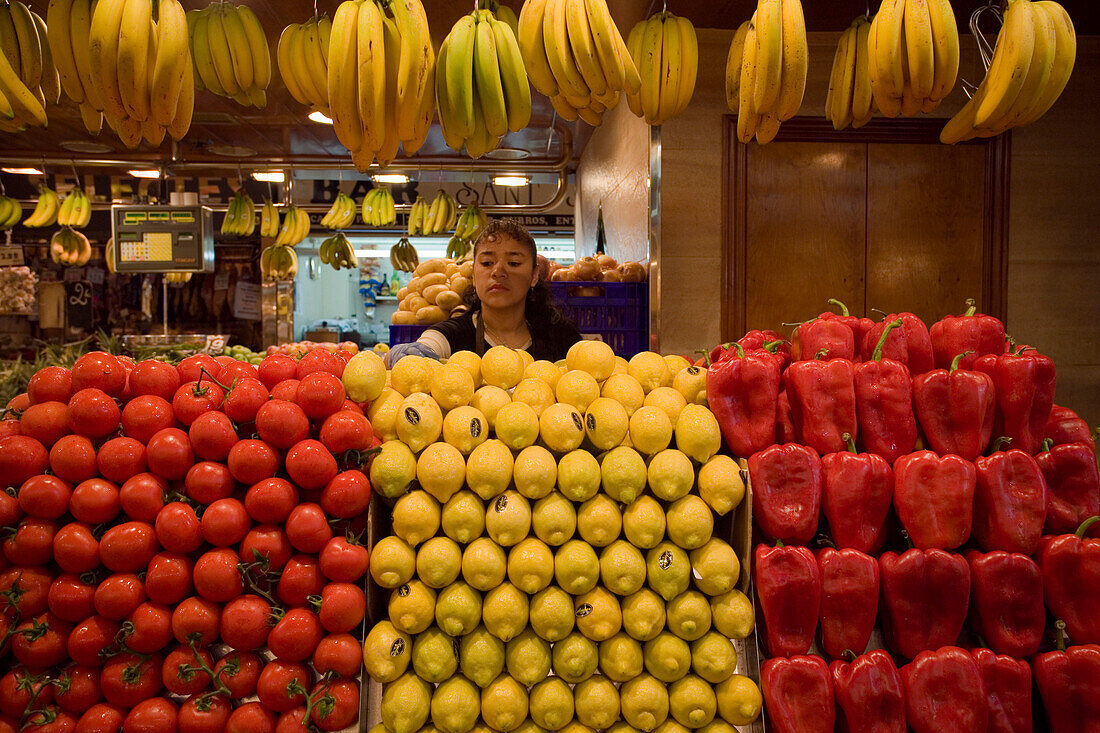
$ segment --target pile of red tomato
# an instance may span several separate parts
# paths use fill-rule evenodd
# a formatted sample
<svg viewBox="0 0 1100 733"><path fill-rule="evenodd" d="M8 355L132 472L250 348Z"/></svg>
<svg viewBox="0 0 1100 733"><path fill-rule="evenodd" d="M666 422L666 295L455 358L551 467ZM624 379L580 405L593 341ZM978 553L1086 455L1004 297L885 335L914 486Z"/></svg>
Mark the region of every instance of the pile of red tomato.
<svg viewBox="0 0 1100 733"><path fill-rule="evenodd" d="M97 351L83 356L69 369L54 365L40 370L6 410L0 429L0 523L0 670L0 731L162 732L339 730L357 722L360 708L361 628L365 614L364 580L370 557L358 538L364 532L371 487L361 468L366 455L379 444L361 407L347 400L340 378L346 360L323 349L296 360L282 353L269 356L256 366L226 357L192 356L175 365L153 360L137 362Z"/></svg>

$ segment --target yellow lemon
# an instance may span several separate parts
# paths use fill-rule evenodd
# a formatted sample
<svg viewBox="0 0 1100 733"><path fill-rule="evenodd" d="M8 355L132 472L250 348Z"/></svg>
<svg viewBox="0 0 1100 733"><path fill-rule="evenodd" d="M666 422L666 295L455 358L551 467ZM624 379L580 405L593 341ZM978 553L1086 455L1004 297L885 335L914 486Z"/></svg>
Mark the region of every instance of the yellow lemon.
<svg viewBox="0 0 1100 733"><path fill-rule="evenodd" d="M449 411L444 418L442 430L442 436L444 441L458 449L463 456L467 456L476 447L486 440L489 435L488 421L479 409L469 406L460 406Z"/></svg>
<svg viewBox="0 0 1100 733"><path fill-rule="evenodd" d="M543 409L556 401L554 390L544 381L537 379L525 378L514 389L512 395L513 402L523 403L531 406L537 416Z"/></svg>
<svg viewBox="0 0 1100 733"><path fill-rule="evenodd" d="M697 591L689 590L673 598L666 606L667 622L668 629L678 637L687 641L693 641L700 638L710 630L711 624L711 610L707 598Z"/></svg>
<svg viewBox="0 0 1100 733"><path fill-rule="evenodd" d="M387 609L388 617L395 628L406 634L417 634L429 627L435 618L434 611L436 604L436 596L435 591L419 580L412 580L397 588L390 596Z"/></svg>
<svg viewBox="0 0 1100 733"><path fill-rule="evenodd" d="M653 733L691 733L692 730L682 725L673 718L669 717L654 729Z"/></svg>
<svg viewBox="0 0 1100 733"><path fill-rule="evenodd" d="M737 662L737 656L735 648L728 638L715 631L711 631L692 643L692 667L695 674L712 684L720 683L734 673Z"/></svg>
<svg viewBox="0 0 1100 733"><path fill-rule="evenodd" d="M613 375L622 374L628 374L628 361L623 357L616 355L615 360L615 364L613 368Z"/></svg>
<svg viewBox="0 0 1100 733"><path fill-rule="evenodd" d="M737 639L745 639L751 634L755 626L755 612L752 603L744 593L735 589L710 599L712 613L713 625L718 632L730 638Z"/></svg>
<svg viewBox="0 0 1100 733"><path fill-rule="evenodd" d="M467 370L456 364L446 364L434 371L431 379L430 392L432 396L443 410L449 410L468 404L472 398L475 390L475 385L472 377Z"/></svg>
<svg viewBox="0 0 1100 733"><path fill-rule="evenodd" d="M420 634L413 640L412 663L415 673L422 679L431 683L439 683L453 675L458 669L457 650L451 639L438 628L433 627Z"/></svg>
<svg viewBox="0 0 1100 733"><path fill-rule="evenodd" d="M707 405L706 386L706 368L692 365L684 368L674 374L672 388L679 392L688 404Z"/></svg>
<svg viewBox="0 0 1100 733"><path fill-rule="evenodd" d="M510 547L517 544L528 535L531 524L531 509L526 499L515 491L508 490L502 493L489 503L486 513L485 522L486 531L490 538L502 547Z"/></svg>
<svg viewBox="0 0 1100 733"><path fill-rule="evenodd" d="M348 398L357 403L371 402L380 396L385 386L386 368L382 359L372 351L361 351L351 358L345 366L341 379Z"/></svg>
<svg viewBox="0 0 1100 733"><path fill-rule="evenodd" d="M534 357L527 351L522 349L518 351L518 352L523 362L524 370L534 362Z"/></svg>
<svg viewBox="0 0 1100 733"><path fill-rule="evenodd" d="M413 354L400 359L390 370L390 386L405 397L417 392L429 393L431 384L432 368L430 363L435 360Z"/></svg>
<svg viewBox="0 0 1100 733"><path fill-rule="evenodd" d="M421 489L401 496L394 505L392 512L392 531L413 547L435 535L440 525L441 511L439 503L432 495Z"/></svg>
<svg viewBox="0 0 1100 733"><path fill-rule="evenodd" d="M628 374L638 380L644 391L648 393L657 388L670 385L672 376L667 363L662 356L653 352L640 352L632 357L628 363Z"/></svg>
<svg viewBox="0 0 1100 733"><path fill-rule="evenodd" d="M644 588L623 599L620 604L623 616L623 628L630 637L643 642L656 638L664 628L666 620L666 605L664 600L653 591L648 588Z"/></svg>
<svg viewBox="0 0 1100 733"><path fill-rule="evenodd" d="M642 549L650 549L657 546L664 537L666 525L664 509L654 498L648 495L643 495L634 502L626 507L623 512L623 533L631 544Z"/></svg>
<svg viewBox="0 0 1100 733"><path fill-rule="evenodd" d="M598 664L598 649L595 643L578 632L573 632L552 646L552 667L556 675L569 684L577 684L592 676Z"/></svg>
<svg viewBox="0 0 1100 733"><path fill-rule="evenodd" d="M412 578L416 568L416 551L403 540L395 536L389 536L381 539L377 542L371 552L370 574L377 584L385 588L396 588L409 582Z"/></svg>
<svg viewBox="0 0 1100 733"><path fill-rule="evenodd" d="M476 353L466 350L452 353L447 362L449 364L454 364L462 367L469 373L475 385L479 387L482 383L481 370L481 358Z"/></svg>
<svg viewBox="0 0 1100 733"><path fill-rule="evenodd" d="M601 389L601 396L613 399L621 404L629 415L644 405L645 393L638 380L626 373L616 373L606 380Z"/></svg>
<svg viewBox="0 0 1100 733"><path fill-rule="evenodd" d="M386 730L395 733L416 733L424 726L429 714L431 696L433 691L430 685L416 675L410 673L403 675L383 688L380 710L381 719Z"/></svg>
<svg viewBox="0 0 1100 733"><path fill-rule="evenodd" d="M505 579L507 559L504 550L497 544L487 537L480 537L469 544L462 555L461 565L462 577L472 587L481 591L487 591L499 585Z"/></svg>
<svg viewBox="0 0 1100 733"><path fill-rule="evenodd" d="M417 460L416 475L421 487L440 503L445 503L463 487L466 474L466 463L460 450L447 442L436 442L427 446L421 453Z"/></svg>
<svg viewBox="0 0 1100 733"><path fill-rule="evenodd" d="M416 476L417 459L407 445L399 441L394 440L383 443L370 465L369 476L372 490L387 498L395 498L406 492L409 486Z"/></svg>
<svg viewBox="0 0 1100 733"><path fill-rule="evenodd" d="M600 388L595 378L587 372L578 370L571 370L562 375L555 388L556 402L571 405L583 413L594 400L600 396Z"/></svg>
<svg viewBox="0 0 1100 733"><path fill-rule="evenodd" d="M624 682L620 691L622 715L626 722L640 731L652 731L667 718L669 711L669 702L667 686L649 674L641 674Z"/></svg>
<svg viewBox="0 0 1100 733"><path fill-rule="evenodd" d="M480 498L469 490L461 490L452 496L444 505L441 512L441 527L446 535L460 544L466 544L481 536L484 530L485 507Z"/></svg>
<svg viewBox="0 0 1100 733"><path fill-rule="evenodd" d="M536 445L531 445L521 450L515 460L513 472L513 480L518 492L529 499L539 499L547 496L556 487L557 473L557 463L552 453L544 447Z"/></svg>
<svg viewBox="0 0 1100 733"><path fill-rule="evenodd" d="M568 593L575 596L588 592L595 586L599 579L599 562L595 552L589 544L578 540L570 540L557 549L554 560L555 579L559 587Z"/></svg>
<svg viewBox="0 0 1100 733"><path fill-rule="evenodd" d="M494 346L486 351L481 361L482 378L485 384L495 386L505 390L515 387L522 378L525 366L522 358L518 352L506 346Z"/></svg>
<svg viewBox="0 0 1100 733"><path fill-rule="evenodd" d="M546 407L539 417L540 429L540 437L547 448L558 453L566 453L579 447L585 435L583 417L574 406L558 403Z"/></svg>
<svg viewBox="0 0 1100 733"><path fill-rule="evenodd" d="M694 469L690 460L683 452L676 449L667 449L659 452L650 460L647 471L647 479L650 490L658 498L665 501L674 501L684 497L690 492L694 484Z"/></svg>
<svg viewBox="0 0 1100 733"><path fill-rule="evenodd" d="M622 516L617 504L605 495L598 494L583 502L576 514L577 530L583 540L596 547L604 547L609 545L617 539L620 533L622 525Z"/></svg>
<svg viewBox="0 0 1100 733"><path fill-rule="evenodd" d="M675 423L674 432L677 448L698 463L704 463L717 453L721 445L721 435L718 423L712 412L706 407L695 404L689 404L682 409Z"/></svg>
<svg viewBox="0 0 1100 733"><path fill-rule="evenodd" d="M505 662L505 645L501 640L489 633L485 626L478 626L474 631L462 637L458 648L461 673L481 688L487 687L503 670Z"/></svg>
<svg viewBox="0 0 1100 733"><path fill-rule="evenodd" d="M418 452L437 440L441 435L443 415L438 405L429 395L416 391L404 399L399 407L395 427L398 439L407 444L413 452Z"/></svg>
<svg viewBox="0 0 1100 733"><path fill-rule="evenodd" d="M507 569L509 581L523 592L532 595L547 587L553 578L553 554L547 544L534 537L528 537L518 543L509 550Z"/></svg>
<svg viewBox="0 0 1100 733"><path fill-rule="evenodd" d="M684 369L693 365L693 362L684 356L677 354L663 355L671 375L675 375Z"/></svg>
<svg viewBox="0 0 1100 733"><path fill-rule="evenodd" d="M622 626L622 614L618 599L606 589L599 585L575 599L576 628L588 638L598 642L606 640L618 633Z"/></svg>
<svg viewBox="0 0 1100 733"><path fill-rule="evenodd" d="M714 455L699 468L697 481L700 496L717 515L725 515L740 504L745 494L745 487L739 465L730 456Z"/></svg>
<svg viewBox="0 0 1100 733"><path fill-rule="evenodd" d="M524 373L524 379L537 379L547 384L551 389L555 388L557 383L561 376L561 370L551 362L544 360L536 360L526 367Z"/></svg>
<svg viewBox="0 0 1100 733"><path fill-rule="evenodd" d="M507 675L501 675L481 691L481 714L486 726L500 733L508 733L518 728L528 716L528 701L527 690L518 682Z"/></svg>
<svg viewBox="0 0 1100 733"><path fill-rule="evenodd" d="M548 586L531 598L529 609L529 620L532 628L541 638L553 643L565 638L574 628L575 614L572 597L557 586Z"/></svg>
<svg viewBox="0 0 1100 733"><path fill-rule="evenodd" d="M616 682L625 682L641 674L643 669L643 657L641 645L624 632L620 632L599 644L599 670L610 679Z"/></svg>
<svg viewBox="0 0 1100 733"><path fill-rule="evenodd" d="M691 660L690 649L687 643L681 639L668 632L661 632L652 640L645 642L643 652L646 671L662 682L671 683L683 678L690 670Z"/></svg>
<svg viewBox="0 0 1100 733"><path fill-rule="evenodd" d="M635 501L645 489L647 480L647 470L644 459L631 447L619 446L612 449L602 456L600 463L601 473L601 483L604 493L617 501L628 505Z"/></svg>
<svg viewBox="0 0 1100 733"><path fill-rule="evenodd" d="M487 500L505 491L511 482L514 460L511 452L505 444L498 440L489 440L476 447L467 459L466 476L468 487L481 498Z"/></svg>
<svg viewBox="0 0 1100 733"><path fill-rule="evenodd" d="M609 345L601 341L585 339L575 343L569 348L566 357L566 365L569 370L578 370L588 373L597 381L603 381L610 377L615 367L615 353Z"/></svg>
<svg viewBox="0 0 1100 733"><path fill-rule="evenodd" d="M557 481L559 490L570 500L576 502L584 502L596 495L599 490L601 478L600 466L591 453L583 450L573 450L562 457L558 464Z"/></svg>
<svg viewBox="0 0 1100 733"><path fill-rule="evenodd" d="M460 574L463 552L456 542L446 537L435 537L422 544L416 555L416 569L418 577L430 587L438 589L449 585L455 581Z"/></svg>
<svg viewBox="0 0 1100 733"><path fill-rule="evenodd" d="M593 446L600 450L609 450L621 444L623 438L627 435L629 418L626 409L617 401L608 397L597 397L588 405L585 415L585 428L586 436Z"/></svg>
<svg viewBox="0 0 1100 733"><path fill-rule="evenodd" d="M734 674L717 685L715 689L718 711L722 718L733 725L748 725L759 717L763 704L762 695L759 688L751 678L738 674Z"/></svg>
<svg viewBox="0 0 1100 733"><path fill-rule="evenodd" d="M371 423L373 433L384 441L393 441L397 439L396 428L396 422L399 408L405 397L392 388L386 387L379 396L371 404L367 412L367 416Z"/></svg>
<svg viewBox="0 0 1100 733"><path fill-rule="evenodd" d="M499 387L488 385L478 388L469 404L480 411L485 417L490 429L495 429L495 421L497 413L501 407L511 401L509 394Z"/></svg>
<svg viewBox="0 0 1100 733"><path fill-rule="evenodd" d="M689 674L671 685L669 689L670 713L681 724L694 729L706 725L712 721L716 713L717 707L715 692L709 683L697 676Z"/></svg>
<svg viewBox="0 0 1100 733"><path fill-rule="evenodd" d="M389 621L383 620L372 627L365 640L363 653L365 670L375 681L383 684L394 681L404 674L410 662L412 642L411 637L395 628Z"/></svg>
<svg viewBox="0 0 1100 733"><path fill-rule="evenodd" d="M574 689L574 700L577 719L583 724L598 730L608 729L619 718L620 703L618 690L613 682L602 676L595 675L578 684Z"/></svg>
<svg viewBox="0 0 1100 733"><path fill-rule="evenodd" d="M673 425L667 414L659 408L651 406L644 406L632 414L629 421L629 435L632 446L641 453L648 455L653 455L668 447L673 435Z"/></svg>
<svg viewBox="0 0 1100 733"><path fill-rule="evenodd" d="M667 414L672 424L675 425L681 412L687 403L682 394L671 387L658 387L646 395L644 405L659 408Z"/></svg>
<svg viewBox="0 0 1100 733"><path fill-rule="evenodd" d="M539 436L539 417L535 409L523 401L513 401L500 407L496 415L495 426L496 438L513 450L521 450L534 444Z"/></svg>
<svg viewBox="0 0 1100 733"><path fill-rule="evenodd" d="M547 495L537 501L532 511L532 528L536 536L548 545L553 546L559 546L571 538L576 530L577 520L577 515L572 503L561 494L556 492Z"/></svg>
<svg viewBox="0 0 1100 733"><path fill-rule="evenodd" d="M546 678L550 671L551 663L550 645L528 628L509 641L506 646L506 668L509 675L522 684L529 687Z"/></svg>
<svg viewBox="0 0 1100 733"><path fill-rule="evenodd" d="M460 637L473 631L480 624L482 603L481 595L464 581L457 581L440 590L435 603L435 620L440 629L449 636Z"/></svg>
<svg viewBox="0 0 1100 733"><path fill-rule="evenodd" d="M701 547L711 539L713 528L713 516L708 505L696 495L691 494L671 503L666 512L666 529L669 539L679 546L687 550L693 550Z"/></svg>
<svg viewBox="0 0 1100 733"><path fill-rule="evenodd" d="M726 542L716 537L712 537L706 543L690 552L690 557L696 577L695 584L704 593L710 596L720 596L735 588L740 576L740 564L736 551Z"/></svg>
<svg viewBox="0 0 1100 733"><path fill-rule="evenodd" d="M534 685L530 692L529 707L530 719L545 730L558 731L574 718L574 707L573 694L568 684L558 677L548 677Z"/></svg>
<svg viewBox="0 0 1100 733"><path fill-rule="evenodd" d="M460 674L445 680L437 686L432 696L430 709L432 722L440 733L468 733L476 724L480 707L480 691L473 683Z"/></svg>
<svg viewBox="0 0 1100 733"><path fill-rule="evenodd" d="M528 624L529 601L526 595L509 582L504 582L486 593L482 606L482 619L485 626L491 633L506 642L521 633Z"/></svg>
<svg viewBox="0 0 1100 733"><path fill-rule="evenodd" d="M647 552L647 582L650 588L667 601L672 599L687 590L692 576L692 571L689 558L683 549L666 540Z"/></svg>
<svg viewBox="0 0 1100 733"><path fill-rule="evenodd" d="M639 550L628 542L621 540L617 540L603 549L600 555L600 574L603 585L609 590L619 596L629 596L641 589L645 581L646 566L644 558Z"/></svg>

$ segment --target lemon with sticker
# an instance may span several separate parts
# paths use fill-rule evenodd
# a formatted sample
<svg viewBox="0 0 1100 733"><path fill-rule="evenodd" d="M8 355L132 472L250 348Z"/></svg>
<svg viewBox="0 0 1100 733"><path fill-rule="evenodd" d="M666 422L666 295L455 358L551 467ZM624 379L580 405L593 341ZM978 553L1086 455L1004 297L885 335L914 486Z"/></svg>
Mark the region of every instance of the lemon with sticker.
<svg viewBox="0 0 1100 733"><path fill-rule="evenodd" d="M617 401L609 397L597 397L588 405L584 418L586 439L598 450L609 450L621 444L623 438L627 435L629 418L626 409Z"/></svg>
<svg viewBox="0 0 1100 733"><path fill-rule="evenodd" d="M527 537L531 524L531 508L526 499L517 492L510 490L504 492L488 503L485 519L486 532L491 539L503 548L511 547Z"/></svg>
<svg viewBox="0 0 1100 733"><path fill-rule="evenodd" d="M622 614L618 599L604 587L598 586L576 598L574 604L577 630L593 641L599 642L609 639L622 628Z"/></svg>
<svg viewBox="0 0 1100 733"><path fill-rule="evenodd" d="M684 550L671 542L665 541L647 552L647 585L668 602L688 589L692 575L692 570L688 556Z"/></svg>
<svg viewBox="0 0 1100 733"><path fill-rule="evenodd" d="M364 642L364 666L368 675L377 682L384 684L396 680L404 674L411 660L412 640L409 635L398 630L387 619L373 625Z"/></svg>
<svg viewBox="0 0 1100 733"><path fill-rule="evenodd" d="M458 449L463 456L467 456L476 447L489 438L489 424L483 413L475 407L464 405L450 410L444 417L442 431L443 440Z"/></svg>
<svg viewBox="0 0 1100 733"><path fill-rule="evenodd" d="M414 452L419 452L439 438L441 433L443 417L439 406L429 395L419 392L415 392L404 399L398 409L395 429L398 439L407 445Z"/></svg>
<svg viewBox="0 0 1100 733"><path fill-rule="evenodd" d="M550 450L557 453L566 453L579 447L584 438L585 434L583 415L573 406L560 403L556 403L545 408L539 417L540 431L540 437L545 446Z"/></svg>
<svg viewBox="0 0 1100 733"><path fill-rule="evenodd" d="M706 384L706 368L692 365L684 368L677 372L673 378L672 388L679 392L688 404L707 405Z"/></svg>
<svg viewBox="0 0 1100 733"><path fill-rule="evenodd" d="M415 579L395 589L390 595L387 611L388 618L395 628L407 634L417 634L430 626L435 619L436 592L421 581Z"/></svg>

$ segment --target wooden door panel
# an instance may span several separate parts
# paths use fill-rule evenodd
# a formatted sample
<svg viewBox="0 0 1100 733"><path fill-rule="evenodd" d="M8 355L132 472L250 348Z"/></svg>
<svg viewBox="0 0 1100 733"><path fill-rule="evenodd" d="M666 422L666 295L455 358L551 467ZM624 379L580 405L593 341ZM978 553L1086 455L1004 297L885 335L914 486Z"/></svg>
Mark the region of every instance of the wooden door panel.
<svg viewBox="0 0 1100 733"><path fill-rule="evenodd" d="M827 298L837 297L858 313L864 309L866 218L866 144L828 144L807 142L748 146L745 176L745 287L747 294L744 323L747 328L771 328L783 331L782 322L809 319L824 310Z"/></svg>
<svg viewBox="0 0 1100 733"><path fill-rule="evenodd" d="M935 144L868 144L867 189L867 269L866 306L889 312L909 309L930 324L947 313L960 312L967 297L974 297L980 304L986 300L984 267L985 237L985 149L980 146L946 146Z"/></svg>

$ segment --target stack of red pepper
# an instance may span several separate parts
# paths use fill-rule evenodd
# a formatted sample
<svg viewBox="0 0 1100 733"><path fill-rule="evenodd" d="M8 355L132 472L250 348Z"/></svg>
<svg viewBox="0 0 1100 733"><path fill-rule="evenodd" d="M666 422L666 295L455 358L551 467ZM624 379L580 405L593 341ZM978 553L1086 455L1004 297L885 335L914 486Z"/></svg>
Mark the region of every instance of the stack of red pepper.
<svg viewBox="0 0 1100 733"><path fill-rule="evenodd" d="M1031 731L1033 672L1052 731L1100 730L1100 540L1087 538L1091 516L1100 514L1100 494L1094 440L1086 424L1072 410L1054 405L1055 368L1049 356L1011 344L999 319L977 313L972 301L965 315L946 317L929 328L913 313L890 314L878 322L852 316L841 307L797 326L789 351L774 332L754 332L712 351L707 377L707 396L728 448L748 461L755 528L763 540L754 551L753 575L767 660L762 667L763 691L772 725L779 731L830 731L837 721L851 730ZM1047 609L1075 646L1051 651ZM876 628L881 629L886 649L868 650ZM833 544L814 553L810 544Z"/></svg>

